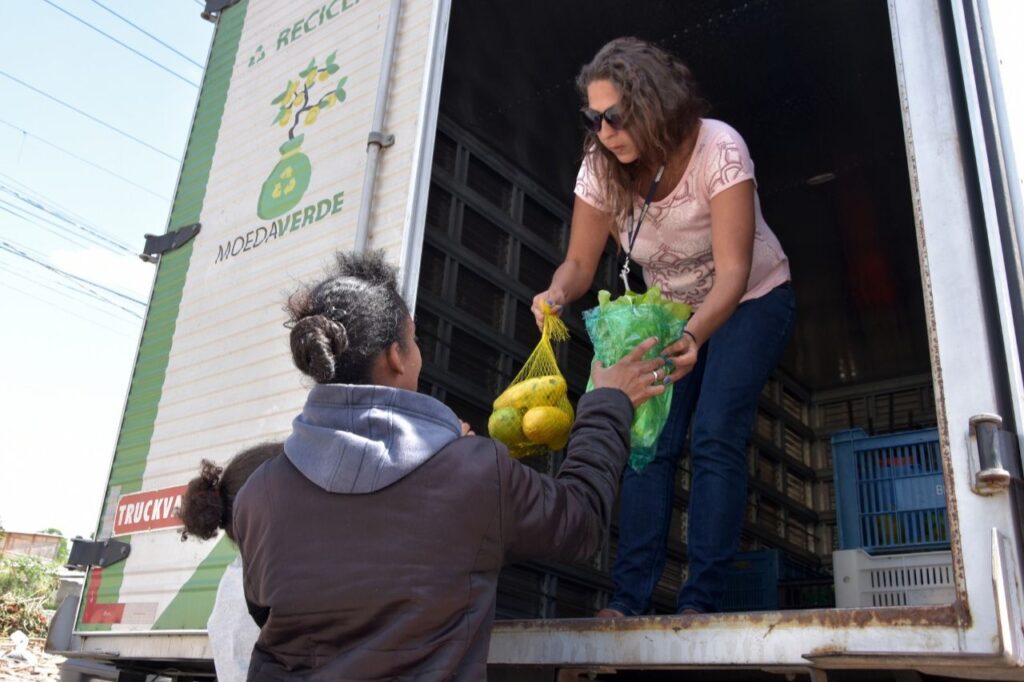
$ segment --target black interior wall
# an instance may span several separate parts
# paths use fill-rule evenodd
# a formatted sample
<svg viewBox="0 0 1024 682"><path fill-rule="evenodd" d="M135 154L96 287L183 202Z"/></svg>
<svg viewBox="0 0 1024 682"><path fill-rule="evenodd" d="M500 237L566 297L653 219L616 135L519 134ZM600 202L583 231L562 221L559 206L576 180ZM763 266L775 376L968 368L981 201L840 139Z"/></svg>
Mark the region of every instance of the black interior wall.
<svg viewBox="0 0 1024 682"><path fill-rule="evenodd" d="M481 2L453 0L441 102L442 111L570 206L580 156L579 98L574 83L576 72L608 39L631 34L657 43L678 54L693 70L713 108L711 116L729 122L744 135L756 164L763 211L790 257L798 304L798 327L782 368L812 390L929 372L929 363L911 198L887 9L885 0L751 0L648 0L630 3L603 0L544 2ZM809 179L833 178L817 185Z"/></svg>

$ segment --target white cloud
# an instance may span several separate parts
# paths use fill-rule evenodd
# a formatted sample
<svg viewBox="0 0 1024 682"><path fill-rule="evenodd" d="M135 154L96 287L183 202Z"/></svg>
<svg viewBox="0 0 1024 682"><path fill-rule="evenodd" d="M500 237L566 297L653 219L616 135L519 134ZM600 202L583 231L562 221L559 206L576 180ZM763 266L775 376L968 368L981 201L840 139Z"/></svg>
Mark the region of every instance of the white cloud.
<svg viewBox="0 0 1024 682"><path fill-rule="evenodd" d="M85 250L73 251L59 250L51 254L51 261L55 266L75 275L144 300L147 298L152 284L153 266L132 255L118 255L96 246Z"/></svg>

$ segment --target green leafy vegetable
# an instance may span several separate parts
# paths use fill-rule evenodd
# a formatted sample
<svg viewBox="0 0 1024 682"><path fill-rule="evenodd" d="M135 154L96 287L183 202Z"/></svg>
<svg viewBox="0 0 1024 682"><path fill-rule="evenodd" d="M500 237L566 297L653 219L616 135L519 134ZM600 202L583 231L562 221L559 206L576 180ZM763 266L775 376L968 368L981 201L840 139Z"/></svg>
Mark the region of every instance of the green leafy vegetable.
<svg viewBox="0 0 1024 682"><path fill-rule="evenodd" d="M660 338L660 344L646 354L647 359L659 354L662 348L678 340L691 313L690 305L663 299L659 288L653 287L642 294L629 291L613 301L610 292L601 289L598 294L598 306L584 312L583 316L587 331L594 348L595 358L607 366L615 363L642 341L652 336ZM673 388L670 384L664 393L647 401L636 410L631 430L632 444L630 466L640 473L654 457L658 439L666 421L671 403ZM593 388L591 382L586 390Z"/></svg>

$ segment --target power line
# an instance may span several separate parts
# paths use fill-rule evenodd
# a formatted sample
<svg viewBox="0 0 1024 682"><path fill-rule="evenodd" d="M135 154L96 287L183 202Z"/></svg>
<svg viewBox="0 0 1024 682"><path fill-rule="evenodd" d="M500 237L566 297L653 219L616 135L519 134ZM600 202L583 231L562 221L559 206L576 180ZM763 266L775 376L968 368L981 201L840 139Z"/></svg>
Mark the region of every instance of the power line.
<svg viewBox="0 0 1024 682"><path fill-rule="evenodd" d="M17 242L12 239L11 243L18 248L39 258L44 258L47 256L37 249L33 247L23 244Z"/></svg>
<svg viewBox="0 0 1024 682"><path fill-rule="evenodd" d="M143 302L82 277L73 274L64 270L48 264L30 255L11 243L0 240L0 250L8 252L71 280L85 293L103 302L114 306L136 317L142 317L135 311L124 307L118 303L107 298L95 290L102 290L140 305L145 305Z"/></svg>
<svg viewBox="0 0 1024 682"><path fill-rule="evenodd" d="M198 87L198 83L192 81L157 61L151 58L86 21L49 0L42 0L42 1L97 32L161 69L194 87Z"/></svg>
<svg viewBox="0 0 1024 682"><path fill-rule="evenodd" d="M56 294L89 306L93 309L120 320L109 308L96 306L96 301L111 306L128 313L141 320L141 316L134 312L124 308L117 303L101 295L97 292L77 282L65 282L61 280L51 282L67 290L61 291L55 289L47 283L31 277L28 273L17 271L0 261L0 268L14 274L20 279L29 281ZM80 298L73 298L70 294L76 294Z"/></svg>
<svg viewBox="0 0 1024 682"><path fill-rule="evenodd" d="M30 211L21 206L0 198L0 209L30 223L34 224L59 237L66 239L77 247L99 247L118 255L135 253L130 249L126 248L113 249L107 244L93 236L91 232L83 229L77 224L62 218L66 224L60 224ZM33 204L24 200L4 186L0 184L0 191L13 195L15 199L33 207ZM70 229L67 224L78 227L78 231ZM57 230L51 229L46 225L51 226ZM0 177L6 177L1 172Z"/></svg>
<svg viewBox="0 0 1024 682"><path fill-rule="evenodd" d="M55 217L65 224L60 224L1 198L0 204L15 209L18 213L0 207L5 211L69 241L79 247L100 247L118 256L125 254L135 255L134 250L116 238L104 232L51 199L44 197L31 188L0 172L0 192L11 195L15 200ZM56 228L59 232L49 229L46 224ZM18 188L3 184L4 180ZM23 196L18 189L32 196Z"/></svg>
<svg viewBox="0 0 1024 682"><path fill-rule="evenodd" d="M79 109L1 70L0 75L5 77L83 116L162 155L177 163L181 160L160 149L138 138Z"/></svg>
<svg viewBox="0 0 1024 682"><path fill-rule="evenodd" d="M93 243L76 241L73 237L78 235L72 235L69 230L39 216L35 216L20 208L6 201L0 200L0 211L8 213L15 217L42 228L46 231L59 237L66 239L77 247L86 248L90 246L98 246ZM50 225L57 229L51 229L46 225Z"/></svg>
<svg viewBox="0 0 1024 682"><path fill-rule="evenodd" d="M65 148L39 136L25 130L5 120L0 119L0 124L6 125L20 132L24 135L35 139L74 158L146 192L151 195L160 199L170 201L169 197L158 194L152 190L125 177L107 168L78 155Z"/></svg>
<svg viewBox="0 0 1024 682"><path fill-rule="evenodd" d="M102 324L96 320L85 317L81 315L69 308L61 305L53 301L49 301L29 292L12 285L8 285L8 288L17 291L23 295L45 304L58 308L66 313L83 320L94 324L105 330L122 335L124 335L124 332Z"/></svg>
<svg viewBox="0 0 1024 682"><path fill-rule="evenodd" d="M33 277L27 272L14 269L11 265L0 261L0 271L6 271L15 276L19 282L31 283L34 287L44 289L63 299L71 301L80 306L86 306L90 309L109 317L118 322L127 322L124 318L117 315L106 307L101 307L96 304L95 297L82 290L60 281L51 282L45 282ZM12 289L41 302L57 307L83 320L91 322L112 332L116 330L103 326L96 320L85 317L72 310L53 301L38 297L29 292L10 284L5 284L5 289ZM62 289L56 288L51 284L55 284ZM101 302L110 303L104 298Z"/></svg>
<svg viewBox="0 0 1024 682"><path fill-rule="evenodd" d="M27 197L0 183L0 191L14 196L25 203L79 229L97 240L101 241L106 248L114 247L124 253L134 255L133 250L128 246L104 234L97 229L74 221L59 212L47 207L40 201L31 197Z"/></svg>
<svg viewBox="0 0 1024 682"><path fill-rule="evenodd" d="M37 264L49 270L68 278L79 281L91 287L94 287L133 303L144 306L146 305L144 302L105 286L58 268L33 257L6 241L0 239L0 249L8 252ZM121 308L133 315L137 313L126 308Z"/></svg>
<svg viewBox="0 0 1024 682"><path fill-rule="evenodd" d="M44 196L32 187L0 171L0 180L6 182L8 187L29 195L39 201L44 201L65 216L70 216L70 218L96 230L100 230L87 219L64 206L55 200ZM116 239L117 238L107 234L108 237Z"/></svg>
<svg viewBox="0 0 1024 682"><path fill-rule="evenodd" d="M115 11L104 5L97 0L90 0L103 9L136 29L161 45L198 67L202 69L203 65L197 62L167 43L163 41Z"/></svg>

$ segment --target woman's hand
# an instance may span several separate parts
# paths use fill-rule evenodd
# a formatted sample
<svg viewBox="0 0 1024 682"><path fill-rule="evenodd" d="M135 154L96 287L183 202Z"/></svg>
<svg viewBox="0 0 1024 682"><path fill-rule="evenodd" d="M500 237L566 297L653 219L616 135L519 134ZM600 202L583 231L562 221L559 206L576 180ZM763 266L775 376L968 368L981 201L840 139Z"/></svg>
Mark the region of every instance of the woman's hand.
<svg viewBox="0 0 1024 682"><path fill-rule="evenodd" d="M566 302L566 296L562 291L554 288L551 288L543 292L537 294L533 299L531 310L535 316L538 329L543 330L544 320L544 303L548 306L551 314L560 316Z"/></svg>
<svg viewBox="0 0 1024 682"><path fill-rule="evenodd" d="M472 429L471 425L468 423L460 420L461 430L463 436L472 436L476 434Z"/></svg>
<svg viewBox="0 0 1024 682"><path fill-rule="evenodd" d="M565 259L553 275L549 289L536 295L531 306L539 329L543 330L543 318L542 303L547 303L555 314L560 316L564 306L580 298L592 284L600 259L613 227L611 216L575 196L569 243Z"/></svg>
<svg viewBox="0 0 1024 682"><path fill-rule="evenodd" d="M681 338L663 349L662 356L666 361L670 383L677 382L689 373L697 362L700 345L691 332L684 332Z"/></svg>
<svg viewBox="0 0 1024 682"><path fill-rule="evenodd" d="M657 337L651 337L641 343L615 364L606 369L599 360L594 362L592 370L592 379L594 388L617 388L624 391L636 408L650 398L664 393L667 385L663 368L665 362L660 356L649 360L643 360L643 355L658 343Z"/></svg>

